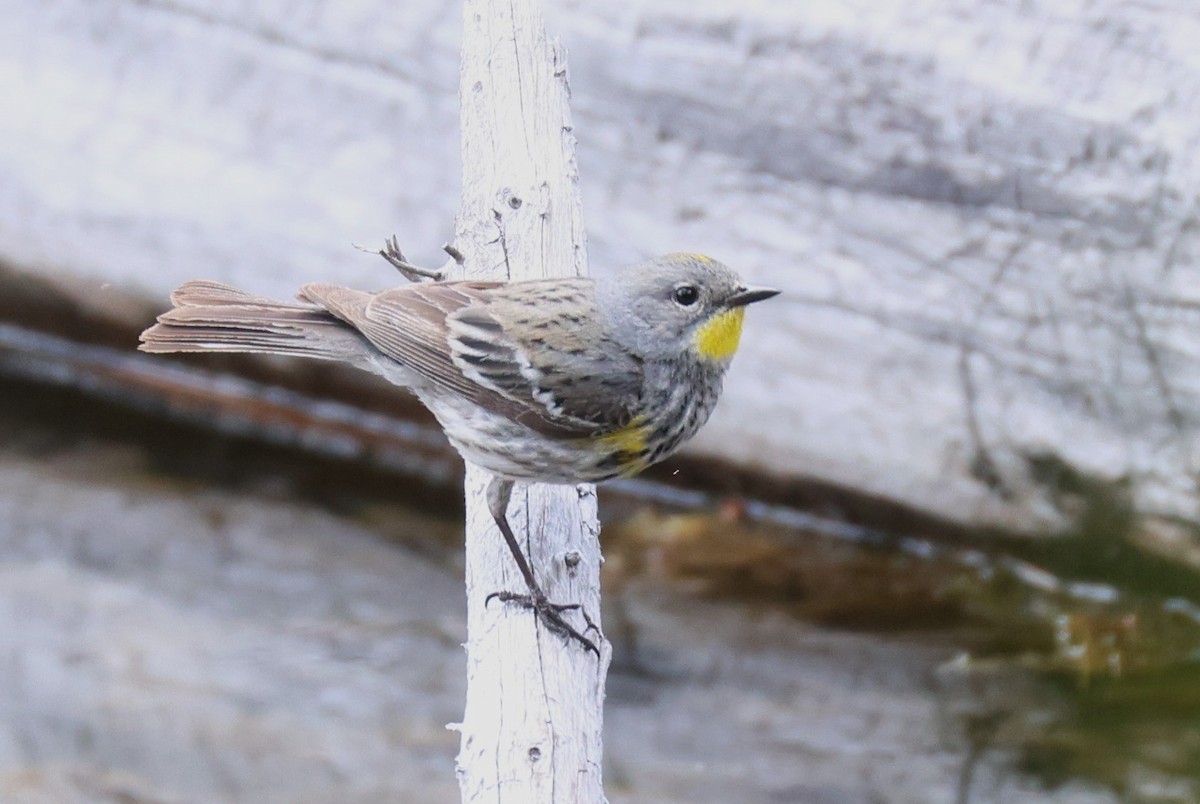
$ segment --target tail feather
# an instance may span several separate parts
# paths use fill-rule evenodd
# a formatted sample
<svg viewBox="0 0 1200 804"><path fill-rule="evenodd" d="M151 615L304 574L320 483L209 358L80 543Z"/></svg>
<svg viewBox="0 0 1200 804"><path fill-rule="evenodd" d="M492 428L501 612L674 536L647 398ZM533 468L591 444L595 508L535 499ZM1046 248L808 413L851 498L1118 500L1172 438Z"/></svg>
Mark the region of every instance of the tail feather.
<svg viewBox="0 0 1200 804"><path fill-rule="evenodd" d="M181 285L170 294L170 301L178 307L248 305L276 309L313 309L313 305L300 305L294 302L286 302L256 295L226 284L210 280L191 280Z"/></svg>
<svg viewBox="0 0 1200 804"><path fill-rule="evenodd" d="M195 352L243 352L266 353L345 361L357 365L366 365L371 348L362 336L323 308L310 304L278 301L250 294L227 285L210 281L192 281L184 284L170 295L174 308L158 317L158 322L141 334L139 350L154 353Z"/></svg>
<svg viewBox="0 0 1200 804"><path fill-rule="evenodd" d="M298 296L301 300L313 303L327 310L340 319L351 324L364 319L366 309L376 294L320 283L311 283L303 286Z"/></svg>

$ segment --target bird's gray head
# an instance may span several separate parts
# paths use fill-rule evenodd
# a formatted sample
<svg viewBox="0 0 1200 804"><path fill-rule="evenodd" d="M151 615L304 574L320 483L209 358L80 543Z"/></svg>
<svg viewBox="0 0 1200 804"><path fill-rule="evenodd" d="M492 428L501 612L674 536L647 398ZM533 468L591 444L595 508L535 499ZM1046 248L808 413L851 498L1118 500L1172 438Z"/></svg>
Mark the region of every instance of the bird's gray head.
<svg viewBox="0 0 1200 804"><path fill-rule="evenodd" d="M613 337L630 349L649 358L670 358L688 352L703 361L726 365L737 349L746 305L778 294L778 290L747 287L736 273L726 265L699 254L674 253L632 265L600 281L598 288L602 310L609 319Z"/></svg>

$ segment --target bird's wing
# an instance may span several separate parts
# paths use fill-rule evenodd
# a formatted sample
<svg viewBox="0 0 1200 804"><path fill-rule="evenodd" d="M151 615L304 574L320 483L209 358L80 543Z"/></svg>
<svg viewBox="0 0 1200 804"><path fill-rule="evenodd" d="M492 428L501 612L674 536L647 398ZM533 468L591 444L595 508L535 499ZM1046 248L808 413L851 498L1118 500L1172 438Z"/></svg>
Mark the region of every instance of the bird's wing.
<svg viewBox="0 0 1200 804"><path fill-rule="evenodd" d="M494 282L446 282L412 285L373 294L325 285L308 285L301 295L320 304L361 332L381 352L418 373L439 391L453 393L549 436L578 437L601 435L628 423L642 387L640 362L620 350L603 335L582 331L581 316L592 316L586 279L564 285L561 279L540 289L537 304L527 303L527 289Z"/></svg>
<svg viewBox="0 0 1200 804"><path fill-rule="evenodd" d="M301 297L316 302L359 331L383 354L415 372L435 388L470 398L477 388L453 363L446 346L447 335L446 316L456 310L478 302L485 291L499 283L468 282L418 284L372 293L329 285L304 285Z"/></svg>
<svg viewBox="0 0 1200 804"><path fill-rule="evenodd" d="M574 424L599 434L628 424L639 404L643 386L642 362L617 345L601 325L589 280L557 280L541 284L534 304L529 303L529 284L500 286L488 293L487 304L466 306L447 316L452 358L467 377L518 402L543 417Z"/></svg>

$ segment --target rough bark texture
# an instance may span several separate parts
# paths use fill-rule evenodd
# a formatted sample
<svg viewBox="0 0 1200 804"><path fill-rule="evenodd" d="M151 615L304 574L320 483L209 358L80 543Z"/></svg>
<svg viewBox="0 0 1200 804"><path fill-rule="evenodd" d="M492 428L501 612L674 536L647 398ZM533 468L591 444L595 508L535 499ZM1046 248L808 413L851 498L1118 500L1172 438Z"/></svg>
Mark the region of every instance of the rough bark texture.
<svg viewBox="0 0 1200 804"><path fill-rule="evenodd" d="M565 57L560 47L547 40L538 0L469 0L465 3L460 94L463 189L455 244L462 253L467 277L520 279L587 274L583 227L567 96ZM490 474L468 466L466 564L468 616L468 679L458 770L463 802L602 802L602 734L604 682L612 649L597 633L600 658L536 624L533 613L499 603L485 604L488 594L502 590L524 591L523 581L488 511L485 494ZM518 484L508 517L544 590L553 602L581 603L599 625L601 560L594 488ZM580 629L582 617L572 614Z"/></svg>
<svg viewBox="0 0 1200 804"><path fill-rule="evenodd" d="M1126 487L1140 514L1133 525L1179 558L1196 561L1199 396L1197 297L1200 69L1194 56L1200 13L1193 2L1028 4L946 0L786 4L619 0L551 3L554 27L571 42L592 259L598 269L674 248L707 251L787 295L753 313L721 407L693 447L782 474L809 475L965 522L1034 530L1068 523L1087 502L1062 493L1055 466ZM337 280L372 287L392 281L378 262L345 249L349 241L375 243L394 228L419 260L431 262L455 212L457 9L438 0L392 3L216 4L188 0L102 3L17 3L0 31L0 89L9 110L0 117L0 257L36 271L93 276L158 299L181 280L202 274L284 294L302 280Z"/></svg>

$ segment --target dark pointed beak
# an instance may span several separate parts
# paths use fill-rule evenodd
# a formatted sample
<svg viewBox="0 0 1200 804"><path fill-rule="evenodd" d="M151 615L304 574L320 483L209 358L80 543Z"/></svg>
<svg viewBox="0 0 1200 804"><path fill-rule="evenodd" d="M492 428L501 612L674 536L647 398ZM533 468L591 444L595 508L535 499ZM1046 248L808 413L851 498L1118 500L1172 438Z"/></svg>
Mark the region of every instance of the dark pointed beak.
<svg viewBox="0 0 1200 804"><path fill-rule="evenodd" d="M735 307L742 306L767 299L778 295L781 291L776 289L766 288L741 288L730 297L727 301L728 307Z"/></svg>

